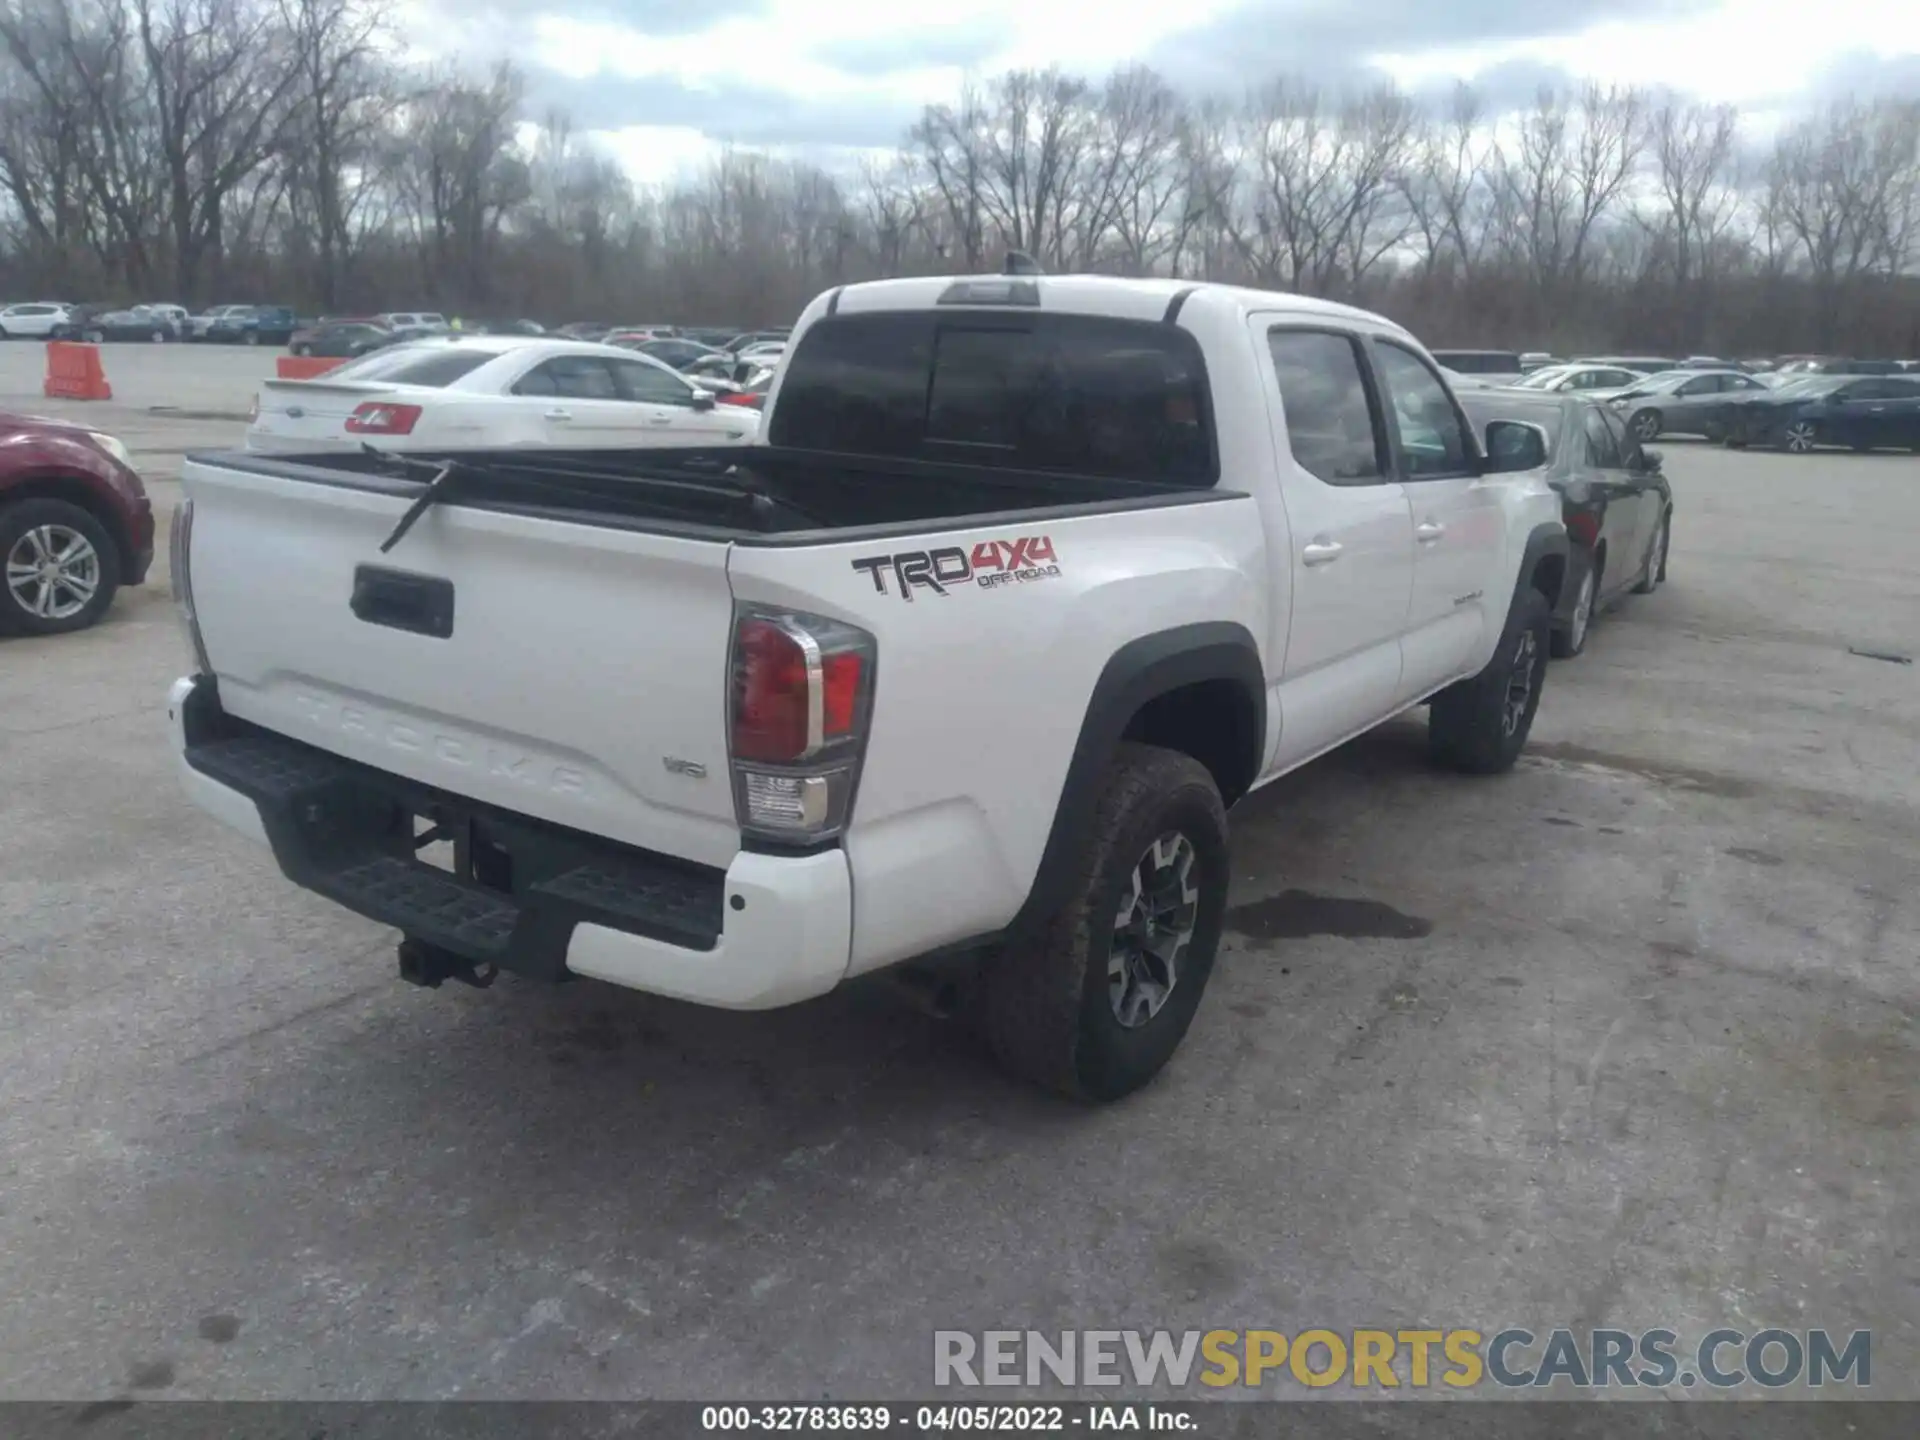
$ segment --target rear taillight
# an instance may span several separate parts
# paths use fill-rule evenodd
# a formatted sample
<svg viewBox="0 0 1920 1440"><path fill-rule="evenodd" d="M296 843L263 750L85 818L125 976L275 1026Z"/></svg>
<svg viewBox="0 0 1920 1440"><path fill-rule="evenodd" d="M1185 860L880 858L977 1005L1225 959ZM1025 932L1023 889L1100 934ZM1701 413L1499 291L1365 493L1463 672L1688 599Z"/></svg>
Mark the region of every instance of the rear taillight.
<svg viewBox="0 0 1920 1440"><path fill-rule="evenodd" d="M395 435L410 434L423 411L420 406L371 401L359 405L347 420L345 426L346 432L354 434Z"/></svg>
<svg viewBox="0 0 1920 1440"><path fill-rule="evenodd" d="M824 617L758 606L737 607L730 681L730 747L737 818L744 835L805 843L838 835L848 823L864 750L873 696L876 647L871 633Z"/></svg>
<svg viewBox="0 0 1920 1440"><path fill-rule="evenodd" d="M718 403L747 408L759 409L763 407L765 398L764 394L727 392L717 396Z"/></svg>
<svg viewBox="0 0 1920 1440"><path fill-rule="evenodd" d="M1565 527L1573 540L1588 548L1592 548L1598 541L1601 524L1599 517L1594 512L1574 512L1565 518Z"/></svg>
<svg viewBox="0 0 1920 1440"><path fill-rule="evenodd" d="M213 674L213 668L207 654L194 605L191 576L191 540L193 520L193 501L183 498L174 507L170 529L169 549L171 590L177 613L193 654L198 674Z"/></svg>

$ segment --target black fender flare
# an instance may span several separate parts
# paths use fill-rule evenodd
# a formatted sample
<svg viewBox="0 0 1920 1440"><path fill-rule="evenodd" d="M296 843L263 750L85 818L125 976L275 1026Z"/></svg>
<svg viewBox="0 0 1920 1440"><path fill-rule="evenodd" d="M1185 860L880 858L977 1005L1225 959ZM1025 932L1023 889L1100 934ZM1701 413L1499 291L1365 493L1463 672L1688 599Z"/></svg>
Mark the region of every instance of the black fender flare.
<svg viewBox="0 0 1920 1440"><path fill-rule="evenodd" d="M1518 569L1512 599L1517 602L1524 589L1531 585L1533 575L1541 559L1558 556L1562 561L1562 596L1548 596L1557 615L1560 601L1565 592L1565 584L1571 573L1571 544L1564 524L1558 521L1537 524L1528 535Z"/></svg>
<svg viewBox="0 0 1920 1440"><path fill-rule="evenodd" d="M1182 687L1206 681L1229 681L1244 689L1255 713L1252 752L1244 758L1245 779L1238 792L1243 794L1258 775L1264 756L1266 733L1266 680L1256 641L1245 626L1232 622L1199 622L1139 637L1120 647L1106 662L1093 688L1056 807L1048 838L1025 903L1006 929L1013 934L1032 930L1063 902L1075 864L1087 845L1095 800L1129 723L1146 703Z"/></svg>

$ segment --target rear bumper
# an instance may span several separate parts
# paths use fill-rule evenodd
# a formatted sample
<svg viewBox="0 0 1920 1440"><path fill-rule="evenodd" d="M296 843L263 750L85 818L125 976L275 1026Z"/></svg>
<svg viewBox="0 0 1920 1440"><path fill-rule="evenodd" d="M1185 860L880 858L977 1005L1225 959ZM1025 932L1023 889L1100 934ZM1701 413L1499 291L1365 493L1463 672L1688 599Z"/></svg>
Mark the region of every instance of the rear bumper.
<svg viewBox="0 0 1920 1440"><path fill-rule="evenodd" d="M234 720L220 709L216 685L203 677L177 680L169 693L169 720L183 787L191 800L223 823L269 846L287 878L370 918L475 962L550 980L576 974L697 1003L736 1009L773 1008L824 994L846 974L851 942L851 881L842 850L790 858L740 852L724 871L640 850L468 801ZM455 844L453 872L415 858L416 816L432 820Z"/></svg>

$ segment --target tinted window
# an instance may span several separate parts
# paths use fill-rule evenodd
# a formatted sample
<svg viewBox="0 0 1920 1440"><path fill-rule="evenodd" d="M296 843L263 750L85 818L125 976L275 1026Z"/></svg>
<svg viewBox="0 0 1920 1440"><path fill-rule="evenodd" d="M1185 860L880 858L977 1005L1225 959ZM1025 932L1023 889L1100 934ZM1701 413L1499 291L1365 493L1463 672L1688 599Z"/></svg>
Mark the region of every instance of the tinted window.
<svg viewBox="0 0 1920 1440"><path fill-rule="evenodd" d="M550 395L580 399L619 399L612 375L605 362L597 357L561 356L544 362L532 370L514 386L515 393L525 395Z"/></svg>
<svg viewBox="0 0 1920 1440"><path fill-rule="evenodd" d="M1282 399L1291 450L1296 462L1320 479L1336 485L1382 479L1385 471L1376 431L1375 406L1368 393L1354 340L1346 335L1277 329L1269 332L1269 345Z"/></svg>
<svg viewBox="0 0 1920 1440"><path fill-rule="evenodd" d="M1583 421L1587 444L1587 463L1596 468L1619 469L1623 463L1615 436L1601 411L1593 406L1584 408Z"/></svg>
<svg viewBox="0 0 1920 1440"><path fill-rule="evenodd" d="M1435 359L1448 368L1463 374L1508 374L1519 373L1522 367L1520 357L1514 352L1444 351L1435 353Z"/></svg>
<svg viewBox="0 0 1920 1440"><path fill-rule="evenodd" d="M446 386L477 369L496 357L490 354L471 351L447 349L406 359L393 368L383 371L381 378L397 383L437 388Z"/></svg>
<svg viewBox="0 0 1920 1440"><path fill-rule="evenodd" d="M1083 473L1207 485L1216 477L1203 361L1191 334L1156 323L1067 315L887 314L839 317L814 324L792 354L768 439L777 445L833 452L949 460L983 466Z"/></svg>
<svg viewBox="0 0 1920 1440"><path fill-rule="evenodd" d="M1705 376L1683 382L1675 392L1684 397L1705 395L1719 392L1723 388L1721 378L1717 376Z"/></svg>
<svg viewBox="0 0 1920 1440"><path fill-rule="evenodd" d="M1416 479L1471 474L1474 449L1468 442L1466 431L1444 385L1423 360L1407 350L1388 341L1376 344L1379 368L1396 419L1407 478Z"/></svg>
<svg viewBox="0 0 1920 1440"><path fill-rule="evenodd" d="M654 366L635 361L610 360L605 362L614 375L620 398L631 401L686 406L692 402L692 388L686 383Z"/></svg>
<svg viewBox="0 0 1920 1440"><path fill-rule="evenodd" d="M426 356L436 356L446 352L441 346L429 347L417 345L400 345L382 349L349 361L327 372L330 378L376 379L389 377L391 372L409 365Z"/></svg>

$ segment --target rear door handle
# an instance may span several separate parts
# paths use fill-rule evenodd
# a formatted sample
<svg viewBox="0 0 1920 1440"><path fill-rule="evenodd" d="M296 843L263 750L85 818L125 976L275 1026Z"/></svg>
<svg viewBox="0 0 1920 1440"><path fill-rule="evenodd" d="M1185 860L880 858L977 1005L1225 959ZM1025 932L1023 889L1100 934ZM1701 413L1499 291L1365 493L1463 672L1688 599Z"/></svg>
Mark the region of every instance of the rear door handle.
<svg viewBox="0 0 1920 1440"><path fill-rule="evenodd" d="M661 426L667 426L672 424L674 417L670 415L657 414L650 417L649 423Z"/></svg>
<svg viewBox="0 0 1920 1440"><path fill-rule="evenodd" d="M1308 566L1317 566L1330 563L1338 558L1343 552L1344 546L1338 542L1324 539L1316 539L1303 547L1302 554L1303 563Z"/></svg>
<svg viewBox="0 0 1920 1440"><path fill-rule="evenodd" d="M1444 525L1436 522L1426 521L1416 526L1415 534L1419 543L1428 544L1436 542L1444 536L1446 529Z"/></svg>
<svg viewBox="0 0 1920 1440"><path fill-rule="evenodd" d="M573 418L570 411L564 408L554 407L545 412L544 418L551 421L568 421Z"/></svg>

